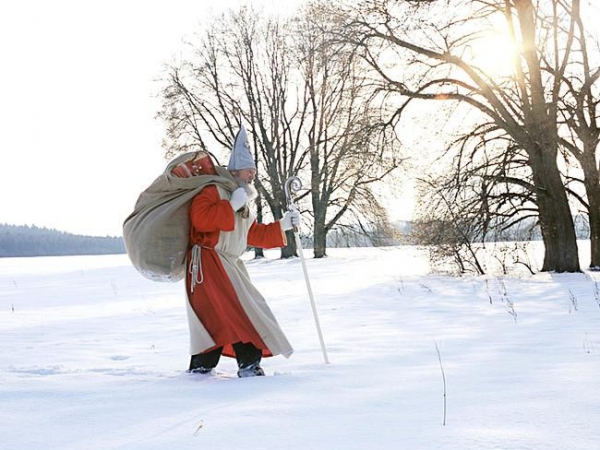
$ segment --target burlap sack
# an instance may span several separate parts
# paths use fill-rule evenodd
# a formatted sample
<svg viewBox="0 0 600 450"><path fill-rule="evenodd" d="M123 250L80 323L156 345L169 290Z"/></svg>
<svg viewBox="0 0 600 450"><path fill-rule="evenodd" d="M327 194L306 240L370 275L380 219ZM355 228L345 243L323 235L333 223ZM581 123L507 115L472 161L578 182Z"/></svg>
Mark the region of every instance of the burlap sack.
<svg viewBox="0 0 600 450"><path fill-rule="evenodd" d="M196 153L192 152L179 156L169 163L164 173L157 178L149 187L140 194L133 211L123 223L123 238L128 255L134 266L143 276L154 281L175 282L185 278L185 262L189 239L190 226L189 221L189 206L195 195L208 185L218 185L231 192L238 187L227 169L216 167L217 175L200 175L187 178L179 178L171 174L172 169L193 157Z"/></svg>

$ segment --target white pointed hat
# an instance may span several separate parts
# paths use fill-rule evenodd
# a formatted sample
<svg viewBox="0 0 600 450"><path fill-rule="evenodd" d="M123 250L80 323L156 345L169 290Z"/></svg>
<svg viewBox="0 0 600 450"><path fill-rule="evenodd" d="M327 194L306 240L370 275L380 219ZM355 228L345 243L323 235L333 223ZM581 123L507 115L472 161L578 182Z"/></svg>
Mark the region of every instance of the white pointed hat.
<svg viewBox="0 0 600 450"><path fill-rule="evenodd" d="M236 136L230 158L228 164L227 169L231 171L234 170L248 169L252 168L255 169L256 165L250 150L247 133L243 125L242 125Z"/></svg>

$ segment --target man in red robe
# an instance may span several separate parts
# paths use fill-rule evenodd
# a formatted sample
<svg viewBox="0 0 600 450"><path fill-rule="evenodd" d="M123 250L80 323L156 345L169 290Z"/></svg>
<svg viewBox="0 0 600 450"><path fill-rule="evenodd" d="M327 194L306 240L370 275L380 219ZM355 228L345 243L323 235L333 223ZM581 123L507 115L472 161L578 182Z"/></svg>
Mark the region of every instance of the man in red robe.
<svg viewBox="0 0 600 450"><path fill-rule="evenodd" d="M299 225L300 217L296 211L288 211L281 220L268 224L258 224L248 204L256 195L252 183L256 174L256 166L249 149L246 132L243 127L236 137L227 171L219 170L219 175L232 178L239 187L231 192L218 185L212 184L205 187L194 197L189 211L190 225L190 248L188 252L186 284L192 355L189 370L196 373L208 373L214 369L222 355L237 358L239 377L262 376L264 372L260 364L262 358L281 354L289 358L293 350L263 297L254 286L240 257L248 247L274 248L286 245L285 231Z"/></svg>

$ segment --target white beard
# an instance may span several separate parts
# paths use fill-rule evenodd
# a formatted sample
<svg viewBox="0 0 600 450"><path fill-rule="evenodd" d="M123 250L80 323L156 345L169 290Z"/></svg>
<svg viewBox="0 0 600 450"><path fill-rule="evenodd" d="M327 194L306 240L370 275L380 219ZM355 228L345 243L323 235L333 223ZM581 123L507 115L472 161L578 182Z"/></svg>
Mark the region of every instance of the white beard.
<svg viewBox="0 0 600 450"><path fill-rule="evenodd" d="M250 184L243 182L238 182L238 185L243 188L246 193L248 196L248 202L252 202L256 197L257 199L258 193L255 187L251 184Z"/></svg>

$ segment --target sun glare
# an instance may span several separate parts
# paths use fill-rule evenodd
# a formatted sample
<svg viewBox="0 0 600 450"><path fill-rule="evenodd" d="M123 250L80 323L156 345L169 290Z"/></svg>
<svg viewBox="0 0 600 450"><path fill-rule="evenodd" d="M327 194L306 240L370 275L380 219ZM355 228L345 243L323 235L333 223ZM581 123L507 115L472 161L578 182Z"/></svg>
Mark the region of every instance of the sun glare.
<svg viewBox="0 0 600 450"><path fill-rule="evenodd" d="M510 76L514 71L514 64L517 53L515 45L509 37L498 34L484 37L475 42L471 43L470 50L467 54L470 59L470 63L484 72L492 78Z"/></svg>

